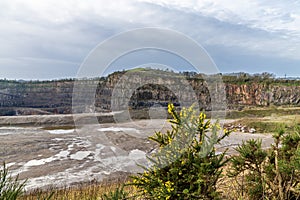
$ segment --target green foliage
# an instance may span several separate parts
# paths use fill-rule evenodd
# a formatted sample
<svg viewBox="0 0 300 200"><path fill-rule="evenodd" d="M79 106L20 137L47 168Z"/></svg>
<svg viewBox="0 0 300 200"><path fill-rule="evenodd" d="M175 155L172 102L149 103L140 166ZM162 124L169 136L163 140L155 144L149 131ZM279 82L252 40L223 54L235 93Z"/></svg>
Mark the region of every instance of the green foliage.
<svg viewBox="0 0 300 200"><path fill-rule="evenodd" d="M158 143L159 147L158 151L149 159L152 164L149 168L143 167L145 170L144 172L132 177L133 180L131 184L135 186L144 197L152 199L217 199L220 195L217 191L216 185L221 176L222 168L228 160L225 157L225 152L217 154L215 150L214 145L222 140L230 133L226 130L219 136L221 129L218 124L211 124L210 120L206 120L206 115L202 113L197 116L195 111L192 107L188 109L183 108L180 114L176 112L174 107L171 103L167 108L172 117L172 129L168 131L164 134L160 132L156 132L150 139Z"/></svg>
<svg viewBox="0 0 300 200"><path fill-rule="evenodd" d="M2 170L1 168L0 171L0 200L14 200L16 199L23 194L23 192L26 180L25 182L19 183L18 179L18 175L16 178L12 178L9 174L9 172L4 162Z"/></svg>
<svg viewBox="0 0 300 200"><path fill-rule="evenodd" d="M263 173L262 169L263 169L264 162L267 156L267 152L261 148L261 140L254 140L252 139L245 142L236 149L239 154L238 156L235 156L231 159L232 167L231 171L229 171L229 177L233 177L237 176L241 174L245 176L246 184L241 186L246 190L245 192L253 199L261 199L261 196L263 196L264 190L263 185L264 187L264 180L260 177L264 177Z"/></svg>
<svg viewBox="0 0 300 200"><path fill-rule="evenodd" d="M266 150L261 148L261 141L257 140L250 140L245 142L237 148L238 155L232 157L231 162L232 165L229 174L230 177L240 177L239 182L244 179L245 183L240 184L241 192L246 194L252 199L300 199L300 134L299 129L290 134L286 134L284 130L280 129L277 133L273 135L274 143L271 149Z"/></svg>
<svg viewBox="0 0 300 200"><path fill-rule="evenodd" d="M129 199L129 193L128 193L124 190L124 186L120 187L117 187L114 191L110 191L108 194L104 194L101 196L101 200L122 200Z"/></svg>
<svg viewBox="0 0 300 200"><path fill-rule="evenodd" d="M285 86L299 86L300 82L299 80L287 79L283 79L275 78L275 75L267 72L264 72L260 74L250 74L242 72L239 73L227 74L222 75L223 82L227 84L231 84L244 85L256 83L262 84L266 86L272 85Z"/></svg>

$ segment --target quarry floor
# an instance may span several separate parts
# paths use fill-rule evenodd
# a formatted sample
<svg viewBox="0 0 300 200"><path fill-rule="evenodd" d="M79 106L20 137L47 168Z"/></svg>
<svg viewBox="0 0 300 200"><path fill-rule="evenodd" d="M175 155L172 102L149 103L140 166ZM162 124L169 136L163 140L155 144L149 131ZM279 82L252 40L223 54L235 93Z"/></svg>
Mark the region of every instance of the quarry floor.
<svg viewBox="0 0 300 200"><path fill-rule="evenodd" d="M142 169L135 164L147 165L147 161L146 156L151 154L156 147L154 143L150 142L147 138L155 133L155 131L160 131L164 132L170 128L170 124L165 120L158 119L133 121L124 123L113 123L69 125L59 126L59 122L54 125L43 125L43 123L38 123L24 126L22 122L28 120L28 116L19 116L10 118L0 117L0 121L5 122L0 125L0 162L5 161L13 175L19 174L19 179L28 179L26 189L43 188L52 186L61 187L94 180L99 181L117 178L127 174L142 171ZM270 134L249 133L233 132L229 137L225 138L221 144L216 147L219 152L229 147L228 154L234 154L234 148L244 140L252 138L261 138L264 148L269 147L273 140ZM49 120L49 116L31 116L31 121L37 121ZM56 117L63 121L71 116L50 116L51 119ZM223 122L232 122L232 120L224 120Z"/></svg>

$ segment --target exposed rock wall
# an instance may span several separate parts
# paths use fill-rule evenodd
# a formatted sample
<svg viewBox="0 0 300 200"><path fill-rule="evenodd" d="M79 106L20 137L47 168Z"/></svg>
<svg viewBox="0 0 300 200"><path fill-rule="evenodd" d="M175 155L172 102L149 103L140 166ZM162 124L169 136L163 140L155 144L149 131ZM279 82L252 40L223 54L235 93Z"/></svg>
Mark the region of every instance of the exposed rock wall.
<svg viewBox="0 0 300 200"><path fill-rule="evenodd" d="M298 85L286 85L282 84L280 85L276 84L272 84L256 83L238 85L236 84L226 84L226 90L228 105L232 107L243 106L268 106L272 104L275 105L300 105L300 84L298 81Z"/></svg>
<svg viewBox="0 0 300 200"><path fill-rule="evenodd" d="M124 79L124 73L118 72L110 75L106 78L102 78L101 81L97 80L82 80L83 89L81 90L86 92L91 85L98 84L94 106L100 111L107 110L111 110L111 101L115 101L114 103L121 106L120 109L125 108L129 106L134 109L148 107L157 104L165 106L170 102L174 102L175 104L179 105L180 100L192 102L195 101L195 97L191 96L187 89L186 84L181 81L187 82L195 92L194 92L199 102L200 106L207 110L211 110L211 97L210 93L214 95L223 90L222 85L218 86L211 91L208 89L207 84L201 77L195 77L184 79L176 79L177 75L165 77L157 76L148 77L137 76L133 78ZM60 81L36 82L0 81L0 115L46 114L51 113L71 113L73 88L74 80L58 80ZM226 95L216 98L216 102L221 104L226 100L229 108L237 108L247 106L291 105L300 106L300 81L294 81L288 84L279 83L275 82L271 82L224 83ZM127 104L122 103L122 97L125 96L131 98ZM134 88L131 94L126 94L126 88ZM82 97L84 102L84 94Z"/></svg>
<svg viewBox="0 0 300 200"><path fill-rule="evenodd" d="M52 113L70 113L69 105L70 107L70 101L72 97L73 83L72 81L53 81L51 82L25 82L21 83L17 82L11 82L8 84L0 83L0 104L2 109L6 107L14 107L18 108L23 107L28 108L39 108L44 110L48 110ZM19 114L22 114L24 112L28 114L35 114L40 112L37 110L30 110L34 113L31 113L27 110L21 109ZM18 109L14 109L17 113Z"/></svg>

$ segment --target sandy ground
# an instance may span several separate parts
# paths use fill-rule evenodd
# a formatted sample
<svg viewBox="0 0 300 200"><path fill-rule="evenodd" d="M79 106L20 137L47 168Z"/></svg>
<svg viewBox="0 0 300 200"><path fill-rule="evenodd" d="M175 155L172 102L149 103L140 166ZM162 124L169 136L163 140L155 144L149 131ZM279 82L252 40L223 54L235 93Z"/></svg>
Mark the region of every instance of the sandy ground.
<svg viewBox="0 0 300 200"><path fill-rule="evenodd" d="M148 141L148 137L154 134L155 131L165 131L171 126L163 120L142 120L125 123L111 123L80 125L66 129L58 127L52 127L51 130L45 130L45 125L38 123L22 126L22 118L26 121L35 119L41 121L49 120L49 116L35 116L27 117L21 116L12 118L0 118L0 123L5 121L0 127L0 161L5 161L14 175L19 174L21 179L28 178L27 189L32 189L38 187L46 187L53 186L60 187L78 183L96 180L100 181L107 178L116 177L126 173L135 173L142 170L136 164L147 164L146 156L151 154L156 145ZM220 151L229 148L229 154L234 153L234 148L244 140L252 138L262 138L264 147L269 147L273 140L270 135L262 134L258 134L240 133L234 132L219 145L217 147ZM70 116L64 116L68 119L65 119L60 114L59 121L70 120ZM15 120L21 123L14 125ZM53 115L50 119L54 120Z"/></svg>

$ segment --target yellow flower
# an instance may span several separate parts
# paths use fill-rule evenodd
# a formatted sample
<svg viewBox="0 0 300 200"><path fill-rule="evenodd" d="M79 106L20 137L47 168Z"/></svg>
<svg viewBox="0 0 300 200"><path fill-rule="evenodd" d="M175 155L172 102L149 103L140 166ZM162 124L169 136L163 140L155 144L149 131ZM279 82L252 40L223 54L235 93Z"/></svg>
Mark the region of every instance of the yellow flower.
<svg viewBox="0 0 300 200"><path fill-rule="evenodd" d="M174 190L174 188L172 188L173 183L170 181L169 181L165 182L164 186L165 185L168 192L170 192Z"/></svg>
<svg viewBox="0 0 300 200"><path fill-rule="evenodd" d="M174 109L174 105L172 104L168 104L168 112L171 113L172 113Z"/></svg>
<svg viewBox="0 0 300 200"><path fill-rule="evenodd" d="M206 119L206 113L205 115L202 111L199 116L200 120Z"/></svg>

